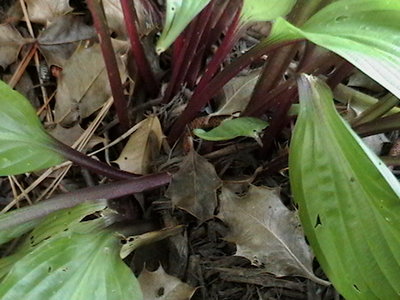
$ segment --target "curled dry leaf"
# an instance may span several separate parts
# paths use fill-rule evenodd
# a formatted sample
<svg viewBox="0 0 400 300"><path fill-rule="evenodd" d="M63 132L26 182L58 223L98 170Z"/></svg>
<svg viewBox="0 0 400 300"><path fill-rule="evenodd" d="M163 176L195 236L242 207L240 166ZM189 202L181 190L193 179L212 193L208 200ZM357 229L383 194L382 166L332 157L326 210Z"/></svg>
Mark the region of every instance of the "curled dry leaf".
<svg viewBox="0 0 400 300"><path fill-rule="evenodd" d="M69 0L25 0L27 7L28 15L31 22L45 24L52 21L54 19L59 16L64 15L72 11L72 7L69 4Z"/></svg>
<svg viewBox="0 0 400 300"><path fill-rule="evenodd" d="M151 164L159 153L164 136L159 119L155 116L149 116L144 120L137 124L138 128L131 136L117 160L113 161L119 165L120 169L138 174L148 174L151 170Z"/></svg>
<svg viewBox="0 0 400 300"><path fill-rule="evenodd" d="M259 70L249 73L248 75L236 77L231 80L224 86L223 91L223 96L219 100L218 107L217 111L211 114L212 116L223 115L228 115L236 113L241 112L245 109L250 100L253 90L257 82L260 75L260 71Z"/></svg>
<svg viewBox="0 0 400 300"><path fill-rule="evenodd" d="M58 17L45 30L41 32L38 38L39 49L46 59L48 65L55 65L60 67L64 67L65 62L69 59L82 41L92 39L97 37L96 33L93 27L86 24L83 17L70 15Z"/></svg>
<svg viewBox="0 0 400 300"><path fill-rule="evenodd" d="M216 192L217 188L221 185L221 181L217 175L213 165L204 158L199 155L192 149L181 164L178 172L174 174L172 181L165 195L170 198L175 206L185 210L202 221L204 221L214 216L214 211L217 205Z"/></svg>
<svg viewBox="0 0 400 300"><path fill-rule="evenodd" d="M75 124L74 126L69 128L65 128L58 124L57 123L56 127L49 130L47 130L47 132L58 140L69 146L72 146L81 136L85 131L79 124ZM83 150L84 151L91 149L96 145L104 142L104 139L98 136L95 135L90 138L90 140L88 144Z"/></svg>
<svg viewBox="0 0 400 300"><path fill-rule="evenodd" d="M62 125L67 126L75 122L79 119L85 118L89 116L101 107L111 95L111 92L105 66L99 45L96 44L91 47L86 48L80 47L65 64L65 66L58 79L58 88L56 97L55 114L56 121ZM126 80L126 73L124 69L121 57L118 53L122 53L126 44L120 42L116 48L117 55L122 79Z"/></svg>
<svg viewBox="0 0 400 300"><path fill-rule="evenodd" d="M218 216L230 227L231 231L229 235L226 239L237 244L237 251L236 255L246 257L255 265L265 267L267 271L278 276L287 276L291 275L302 276L313 280L319 283L326 284L326 282L318 278L313 274L312 267L313 255L305 240L303 231L301 227L297 213L289 210L282 203L277 190L264 187L259 187L251 185L245 196L239 196L228 187L223 187L220 198L220 212Z"/></svg>
<svg viewBox="0 0 400 300"><path fill-rule="evenodd" d="M21 35L12 25L8 24L1 24L0 27L0 66L5 68L16 60L21 47L24 43L24 39Z"/></svg>
<svg viewBox="0 0 400 300"><path fill-rule="evenodd" d="M166 273L161 265L156 271L152 272L148 271L144 269L138 278L139 282L143 295L143 300L190 300L196 289L196 288L190 286L177 278Z"/></svg>

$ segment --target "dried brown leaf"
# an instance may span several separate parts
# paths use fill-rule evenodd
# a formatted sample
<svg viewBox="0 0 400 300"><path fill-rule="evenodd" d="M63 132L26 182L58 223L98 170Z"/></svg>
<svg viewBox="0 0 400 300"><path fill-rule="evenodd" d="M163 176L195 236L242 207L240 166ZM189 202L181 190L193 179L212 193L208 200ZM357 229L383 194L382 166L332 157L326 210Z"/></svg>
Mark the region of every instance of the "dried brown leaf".
<svg viewBox="0 0 400 300"><path fill-rule="evenodd" d="M72 7L69 4L69 0L25 0L27 7L28 15L31 22L45 24L52 21L54 19L59 16L64 15L72 11Z"/></svg>
<svg viewBox="0 0 400 300"><path fill-rule="evenodd" d="M99 45L96 44L91 47L86 48L80 47L65 64L65 66L58 79L58 88L56 97L55 114L56 121L62 125L67 126L81 119L88 117L102 106L111 95L111 92L105 66ZM126 80L126 73L123 67L121 56L117 54L122 80ZM116 48L118 54L122 50L122 46L120 49Z"/></svg>
<svg viewBox="0 0 400 300"><path fill-rule="evenodd" d="M139 283L143 294L143 300L189 300L193 295L196 289L183 282L177 278L166 273L161 265L156 271L152 272L147 271L146 269L142 271L138 278Z"/></svg>
<svg viewBox="0 0 400 300"><path fill-rule="evenodd" d="M148 174L151 170L151 164L159 153L162 141L164 137L159 119L155 116L149 116L138 124L138 129L131 135L129 140L123 149L118 159L113 161L119 165L120 169L138 174Z"/></svg>
<svg viewBox="0 0 400 300"><path fill-rule="evenodd" d="M19 52L21 47L24 43L24 39L21 35L12 25L8 24L0 24L0 66L5 68L12 63L16 61Z"/></svg>
<svg viewBox="0 0 400 300"><path fill-rule="evenodd" d="M75 143L77 139L79 139L84 132L84 131L79 124L75 124L74 126L69 128L65 128L57 124L55 128L48 130L47 129L48 133L60 141L69 146L71 146ZM84 151L91 149L96 145L104 142L104 139L100 137L93 135L87 145L88 146L84 148Z"/></svg>
<svg viewBox="0 0 400 300"><path fill-rule="evenodd" d="M192 149L185 158L180 167L179 171L173 175L172 181L165 195L170 198L175 206L185 210L202 221L204 221L214 216L214 211L217 205L216 193L216 189L221 185L221 181L217 175L213 165L204 158L199 155Z"/></svg>
<svg viewBox="0 0 400 300"><path fill-rule="evenodd" d="M278 190L255 186L251 185L245 196L239 196L229 188L223 186L220 198L220 212L218 216L230 227L231 231L229 235L226 239L237 244L237 251L236 255L246 257L255 265L265 267L267 271L278 276L296 275L305 277L321 283L325 283L313 274L312 267L313 255L310 248L306 243L297 213L286 208L282 203L279 196Z"/></svg>
<svg viewBox="0 0 400 300"><path fill-rule="evenodd" d="M52 22L45 30L41 32L38 38L39 47L41 52L45 57L48 65L55 65L60 67L64 67L65 62L69 59L82 41L88 40L97 37L96 33L93 27L86 24L83 17L69 15L59 17Z"/></svg>
<svg viewBox="0 0 400 300"><path fill-rule="evenodd" d="M234 78L225 85L223 89L223 95L219 102L217 111L211 115L215 116L220 115L228 115L239 112L242 112L246 107L249 102L254 88L260 75L260 71L256 70L244 76L239 76Z"/></svg>
<svg viewBox="0 0 400 300"><path fill-rule="evenodd" d="M126 33L123 14L120 1L110 0L103 0L103 4L104 10L106 15L109 28L117 34L120 39L126 37ZM138 20L138 31L141 36L147 35L156 28L157 24L157 20L155 14L145 8L145 3L139 0L135 0L134 3Z"/></svg>

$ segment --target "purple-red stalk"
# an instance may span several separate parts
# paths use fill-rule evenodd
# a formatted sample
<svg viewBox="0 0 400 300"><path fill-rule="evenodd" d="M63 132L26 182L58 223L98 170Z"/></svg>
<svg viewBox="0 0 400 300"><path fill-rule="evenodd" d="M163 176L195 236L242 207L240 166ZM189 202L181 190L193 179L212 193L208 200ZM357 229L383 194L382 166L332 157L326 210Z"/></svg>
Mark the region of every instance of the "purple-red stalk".
<svg viewBox="0 0 400 300"><path fill-rule="evenodd" d="M157 96L159 91L160 85L153 73L149 62L145 54L143 46L141 43L139 35L137 28L137 17L135 9L132 0L120 0L125 22L126 29L130 40L132 52L137 66L138 71L143 80L145 88L149 95L153 97Z"/></svg>
<svg viewBox="0 0 400 300"><path fill-rule="evenodd" d="M113 199L157 188L169 183L171 179L171 175L167 173L160 173L127 180L86 188L63 194L58 195L46 201L40 202L34 205L18 209L6 214L9 220L8 222L2 222L0 226L0 230L5 230L24 223L37 219L42 218L50 214L59 210L73 207L87 201L91 201L103 199Z"/></svg>
<svg viewBox="0 0 400 300"><path fill-rule="evenodd" d="M240 20L241 10L242 6L239 6L236 11L232 22L229 27L227 32L221 44L218 48L217 51L207 66L205 72L200 81L195 91L197 90L201 91L208 83L217 72L220 66L228 54L229 54L233 47L240 37Z"/></svg>
<svg viewBox="0 0 400 300"><path fill-rule="evenodd" d="M174 84L173 96L178 92L185 81L186 75L187 75L192 62L197 54L199 56L198 50L200 43L202 37L206 29L206 27L212 14L213 9L216 1L211 1L202 11L197 18L195 27L196 29L193 34L190 40L187 50L185 54L185 63L181 65L181 69Z"/></svg>
<svg viewBox="0 0 400 300"><path fill-rule="evenodd" d="M74 149L55 139L53 139L55 145L53 150L60 154L68 160L97 174L105 176L112 179L119 180L130 179L139 177L138 175L117 169L102 162L94 159Z"/></svg>
<svg viewBox="0 0 400 300"><path fill-rule="evenodd" d="M114 105L120 124L122 131L127 131L130 126L129 118L127 112L127 102L124 95L121 79L115 54L109 34L108 26L106 24L106 19L102 8L100 4L97 0L87 0L87 4L92 16L94 25L97 32L107 72L114 101Z"/></svg>
<svg viewBox="0 0 400 300"><path fill-rule="evenodd" d="M184 37L182 42L179 42L181 47L176 49L174 46L174 51L178 51L174 55L173 67L171 77L163 98L163 103L167 103L171 100L173 95L176 88L175 84L179 76L182 66L184 63L189 44L192 36L196 29L197 18L195 18L189 25L183 33Z"/></svg>

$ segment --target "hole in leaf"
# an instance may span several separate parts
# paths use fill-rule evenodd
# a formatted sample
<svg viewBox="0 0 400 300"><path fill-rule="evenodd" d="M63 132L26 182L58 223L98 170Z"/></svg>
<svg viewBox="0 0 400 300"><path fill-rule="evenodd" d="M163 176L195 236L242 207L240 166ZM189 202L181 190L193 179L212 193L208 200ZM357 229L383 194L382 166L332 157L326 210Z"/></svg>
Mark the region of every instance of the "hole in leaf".
<svg viewBox="0 0 400 300"><path fill-rule="evenodd" d="M123 245L127 244L127 240L126 239L122 239L121 238L120 243Z"/></svg>
<svg viewBox="0 0 400 300"><path fill-rule="evenodd" d="M353 284L353 286L356 291L360 293L361 292L357 285L355 284Z"/></svg>
<svg viewBox="0 0 400 300"><path fill-rule="evenodd" d="M355 178L353 177L351 177L350 180L350 182L355 182Z"/></svg>
<svg viewBox="0 0 400 300"><path fill-rule="evenodd" d="M322 225L321 219L319 215L317 215L316 221L314 227L315 228L316 228L321 225Z"/></svg>
<svg viewBox="0 0 400 300"><path fill-rule="evenodd" d="M336 23L337 22L341 22L347 20L349 17L345 15L341 16L339 16L335 18Z"/></svg>
<svg viewBox="0 0 400 300"><path fill-rule="evenodd" d="M48 273L51 273L52 269L52 267L50 265L48 268Z"/></svg>
<svg viewBox="0 0 400 300"><path fill-rule="evenodd" d="M127 239L128 242L132 242L136 239L134 237L130 237Z"/></svg>
<svg viewBox="0 0 400 300"><path fill-rule="evenodd" d="M157 297L162 297L164 295L165 291L164 287L160 287L157 291Z"/></svg>

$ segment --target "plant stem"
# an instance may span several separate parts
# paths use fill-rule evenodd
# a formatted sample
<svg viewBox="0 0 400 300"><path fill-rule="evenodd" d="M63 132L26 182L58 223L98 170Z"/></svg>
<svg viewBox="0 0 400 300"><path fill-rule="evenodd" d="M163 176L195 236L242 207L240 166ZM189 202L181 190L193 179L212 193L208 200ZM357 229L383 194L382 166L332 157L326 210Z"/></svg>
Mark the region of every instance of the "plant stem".
<svg viewBox="0 0 400 300"><path fill-rule="evenodd" d="M203 89L194 93L185 110L173 125L168 138L170 143L173 144L178 139L188 123L194 119L201 110L209 101L226 83L254 61L263 55L286 45L296 43L301 40L292 40L275 43L260 43L254 47L227 66L209 82L209 84Z"/></svg>
<svg viewBox="0 0 400 300"><path fill-rule="evenodd" d="M200 14L197 19L196 25L195 26L195 30L190 41L187 52L185 54L185 64L183 64L180 71L175 83L175 88L173 94L177 93L185 81L188 71L194 59L198 52L199 48L200 41L206 29L206 27L209 23L209 20L212 14L213 8L215 4L215 1L211 1L206 7Z"/></svg>
<svg viewBox="0 0 400 300"><path fill-rule="evenodd" d="M169 183L171 178L171 175L167 173L162 173L111 183L82 189L68 193L55 196L49 200L38 203L32 206L29 206L15 210L6 214L7 217L3 217L0 226L0 231L5 230L32 220L44 217L59 210L73 207L86 201L90 201L102 199L113 199L132 194L138 193L157 188Z"/></svg>
<svg viewBox="0 0 400 300"><path fill-rule="evenodd" d="M172 74L167 88L164 95L163 99L163 103L168 103L171 99L176 88L176 83L187 53L189 44L192 36L196 28L197 17L190 24L183 33L182 40L179 41L179 48L174 48L174 56Z"/></svg>
<svg viewBox="0 0 400 300"><path fill-rule="evenodd" d="M121 180L127 179L138 178L138 175L117 169L102 162L94 159L74 149L55 139L53 139L55 143L54 150L60 154L67 159L71 161L80 166L92 171L97 174L102 175L112 179Z"/></svg>
<svg viewBox="0 0 400 300"><path fill-rule="evenodd" d="M160 86L155 77L152 71L148 60L145 54L143 46L142 46L137 28L137 18L135 8L133 4L132 0L120 0L122 9L124 15L124 19L127 32L129 36L132 51L135 62L138 68L138 71L143 79L145 87L148 93L154 98L158 93Z"/></svg>
<svg viewBox="0 0 400 300"><path fill-rule="evenodd" d="M129 118L127 112L127 103L124 94L117 62L114 50L111 41L106 23L106 19L102 8L98 0L87 0L87 4L92 16L94 25L98 34L101 48L107 72L114 101L114 106L116 110L122 131L126 132L129 128Z"/></svg>
<svg viewBox="0 0 400 300"><path fill-rule="evenodd" d="M239 6L236 11L232 22L229 27L224 39L223 40L217 51L207 66L205 72L198 85L195 92L201 92L204 88L209 82L215 74L222 63L231 50L234 44L236 43L240 36L240 30L239 26L241 11L242 6Z"/></svg>

